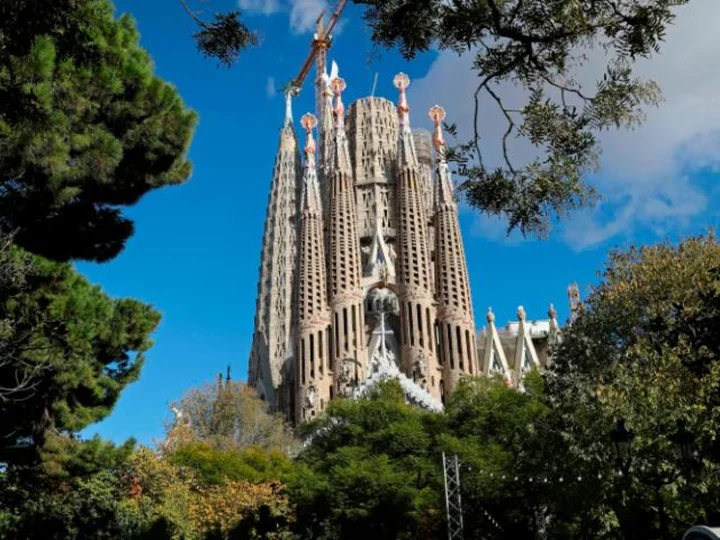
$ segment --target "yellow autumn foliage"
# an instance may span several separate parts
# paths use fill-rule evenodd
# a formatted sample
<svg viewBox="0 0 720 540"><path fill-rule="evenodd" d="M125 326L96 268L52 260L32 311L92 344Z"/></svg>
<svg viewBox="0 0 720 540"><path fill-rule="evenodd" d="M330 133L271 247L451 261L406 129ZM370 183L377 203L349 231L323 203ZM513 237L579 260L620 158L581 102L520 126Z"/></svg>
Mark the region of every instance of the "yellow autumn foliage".
<svg viewBox="0 0 720 540"><path fill-rule="evenodd" d="M291 513L288 499L281 493L284 486L278 483L271 482L259 484L254 484L243 481L228 481L223 484L214 486L207 486L198 488L190 508L189 516L191 521L198 530L204 533L211 532L219 533L224 537L231 531L243 520L265 507L273 518L284 518L289 521Z"/></svg>
<svg viewBox="0 0 720 540"><path fill-rule="evenodd" d="M256 538L253 523L261 510L275 522L289 523L293 517L288 499L282 493L284 486L276 481L255 484L244 481L225 481L217 485L205 485L199 482L193 469L172 465L159 454L143 446L131 457L129 467L125 474L128 497L125 504L127 512L150 528L158 522L163 522L172 540L201 540L211 533L224 539L245 520L248 525L247 538ZM279 532L262 537L269 538L283 538L283 532Z"/></svg>

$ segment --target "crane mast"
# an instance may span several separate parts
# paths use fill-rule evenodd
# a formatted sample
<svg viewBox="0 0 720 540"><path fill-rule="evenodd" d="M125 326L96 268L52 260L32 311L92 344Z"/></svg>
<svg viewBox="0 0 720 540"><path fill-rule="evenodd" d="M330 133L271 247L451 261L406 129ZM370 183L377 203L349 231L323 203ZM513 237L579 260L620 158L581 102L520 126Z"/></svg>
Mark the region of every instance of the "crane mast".
<svg viewBox="0 0 720 540"><path fill-rule="evenodd" d="M317 61L318 72L323 73L326 66L327 49L331 46L331 34L335 27L339 18L347 4L347 0L339 0L333 13L328 20L326 25L323 25L324 11L317 20L316 32L313 39L310 53L301 68L299 73L291 82L289 91L296 95L300 92L303 84L313 65Z"/></svg>

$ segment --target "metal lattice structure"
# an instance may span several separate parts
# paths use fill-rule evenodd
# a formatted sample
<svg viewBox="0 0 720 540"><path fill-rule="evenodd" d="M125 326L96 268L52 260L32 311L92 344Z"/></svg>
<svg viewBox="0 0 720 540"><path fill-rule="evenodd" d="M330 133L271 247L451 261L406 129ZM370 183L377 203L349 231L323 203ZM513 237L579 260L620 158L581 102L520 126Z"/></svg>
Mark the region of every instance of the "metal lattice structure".
<svg viewBox="0 0 720 540"><path fill-rule="evenodd" d="M446 507L446 513L448 528L448 540L463 539L464 535L461 495L460 473L457 455L453 455L448 458L444 452L442 454L444 476Z"/></svg>

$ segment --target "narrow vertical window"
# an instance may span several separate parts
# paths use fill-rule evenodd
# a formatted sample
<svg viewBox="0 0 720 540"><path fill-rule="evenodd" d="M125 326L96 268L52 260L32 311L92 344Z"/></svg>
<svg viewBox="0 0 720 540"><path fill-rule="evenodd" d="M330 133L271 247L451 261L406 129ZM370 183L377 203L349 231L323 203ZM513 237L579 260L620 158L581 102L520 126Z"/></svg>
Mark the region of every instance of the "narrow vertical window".
<svg viewBox="0 0 720 540"><path fill-rule="evenodd" d="M438 362L441 365L443 365L445 360L442 346L441 331L437 319L434 323L433 328L435 336L434 336L436 347Z"/></svg>
<svg viewBox="0 0 720 540"><path fill-rule="evenodd" d="M349 351L348 330L348 317L347 308L343 308L343 326L344 344L344 348L346 352Z"/></svg>
<svg viewBox="0 0 720 540"><path fill-rule="evenodd" d="M434 333L430 316L430 312L429 308L426 308L426 321L428 337L428 343L430 351L433 352L433 344L434 338L433 333Z"/></svg>
<svg viewBox="0 0 720 540"><path fill-rule="evenodd" d="M422 318L422 308L419 304L416 306L417 310L417 319L418 327L419 343L422 348L424 345L424 336Z"/></svg>
<svg viewBox="0 0 720 540"><path fill-rule="evenodd" d="M314 334L310 334L309 338L310 356L310 376L313 380L315 376L315 353L314 338Z"/></svg>
<svg viewBox="0 0 720 540"><path fill-rule="evenodd" d="M351 317L352 327L351 325L353 336L353 346L357 348L357 341L356 320L356 307L354 304L351 309Z"/></svg>
<svg viewBox="0 0 720 540"><path fill-rule="evenodd" d="M332 361L332 353L333 349L332 336L332 332L331 325L328 325L326 332L327 340L327 349L328 353L327 358L327 368L329 372L333 370Z"/></svg>
<svg viewBox="0 0 720 540"><path fill-rule="evenodd" d="M317 334L318 350L318 365L319 371L322 375L324 372L324 364L323 360L324 356L324 346L323 333L321 329Z"/></svg>
<svg viewBox="0 0 720 540"><path fill-rule="evenodd" d="M456 326L456 336L458 356L460 370L464 372L464 360L463 353L462 338L460 326Z"/></svg>
<svg viewBox="0 0 720 540"><path fill-rule="evenodd" d="M305 385L306 383L306 355L305 342L304 338L301 342L301 376L302 384Z"/></svg>
<svg viewBox="0 0 720 540"><path fill-rule="evenodd" d="M340 357L340 352L339 329L339 315L336 311L335 316L335 353L336 357Z"/></svg>
<svg viewBox="0 0 720 540"><path fill-rule="evenodd" d="M407 304L408 322L408 326L410 338L410 346L414 345L414 325L412 309L412 305L409 301Z"/></svg>
<svg viewBox="0 0 720 540"><path fill-rule="evenodd" d="M446 327L447 338L448 342L446 348L449 355L449 361L451 369L455 369L454 360L453 347L452 332L451 325L448 323Z"/></svg>
<svg viewBox="0 0 720 540"><path fill-rule="evenodd" d="M474 370L474 353L473 355L474 348L472 345L470 335L470 331L466 329L465 331L466 339L466 351L469 368L470 373L473 374Z"/></svg>

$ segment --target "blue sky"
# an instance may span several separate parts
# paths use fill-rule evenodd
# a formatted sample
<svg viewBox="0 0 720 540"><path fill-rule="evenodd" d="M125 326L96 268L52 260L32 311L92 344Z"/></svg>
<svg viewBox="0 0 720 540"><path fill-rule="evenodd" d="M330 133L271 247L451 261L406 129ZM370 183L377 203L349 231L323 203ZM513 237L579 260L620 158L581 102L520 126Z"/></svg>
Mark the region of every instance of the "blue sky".
<svg viewBox="0 0 720 540"><path fill-rule="evenodd" d="M119 12L131 12L137 20L144 44L154 59L159 75L176 85L188 106L199 112L200 120L190 154L195 169L186 185L155 191L126 212L136 221L136 233L118 258L104 265L78 263L78 269L113 296L132 296L152 304L164 315L139 381L126 389L110 418L85 430L119 442L132 435L145 444L162 437L169 404L187 389L212 379L230 363L235 378L245 379L252 332L260 248L270 179L283 111L283 99L271 91L294 77L309 50L308 25L323 0L240 0L250 12L249 22L262 34L263 44L229 71L198 55L190 36L195 28L176 0L115 0ZM718 172L720 165L720 105L716 90L720 77L707 68L720 52L720 38L701 32L713 9L720 18L720 9L714 0L700 0L668 36L668 54L642 68L668 90L663 108L648 114L648 126L630 134L607 134L603 167L595 182L606 200L597 210L571 217L546 242L504 237L502 223L466 211L461 215L478 327L482 325L487 307L491 305L500 323L513 319L518 305L524 305L530 319L545 317L549 303L554 302L563 321L567 315L566 287L569 283L592 284L610 248L630 242L654 242L668 235L674 238L701 231L718 222ZM436 102L447 107L450 120L461 124L468 114L474 76L468 69L468 59L432 52L408 64L390 51L368 63L373 50L357 9L349 7L331 53L348 85L347 102L370 93L375 73L380 74L376 94L395 99L392 76L402 70L415 81L408 92L414 125L428 127L427 108ZM296 118L313 107L309 86L294 104ZM233 9L232 0L214 0L214 9ZM688 46L687 34L703 37Z"/></svg>

